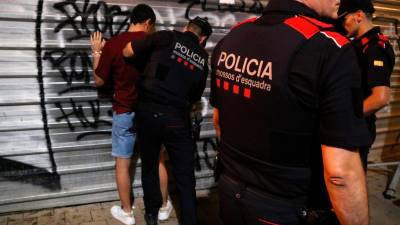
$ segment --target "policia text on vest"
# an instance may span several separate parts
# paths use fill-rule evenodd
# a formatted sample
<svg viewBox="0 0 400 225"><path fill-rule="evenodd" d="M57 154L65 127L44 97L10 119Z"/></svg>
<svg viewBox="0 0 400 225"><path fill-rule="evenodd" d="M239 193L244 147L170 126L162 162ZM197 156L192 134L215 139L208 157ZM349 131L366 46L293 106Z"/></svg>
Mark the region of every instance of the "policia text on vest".
<svg viewBox="0 0 400 225"><path fill-rule="evenodd" d="M243 84L251 88L255 88L267 91L271 91L271 85L268 81L272 81L273 73L273 63L269 61L253 58L236 55L232 53L222 52L220 53L217 65L223 65L226 69L236 73L227 72L220 69L216 69L216 76L227 79L232 81L238 84Z"/></svg>
<svg viewBox="0 0 400 225"><path fill-rule="evenodd" d="M191 50L187 47L179 42L177 42L173 51L174 54L183 58L183 60L189 61L191 63L201 70L203 70L203 69L205 65L205 59L195 52Z"/></svg>

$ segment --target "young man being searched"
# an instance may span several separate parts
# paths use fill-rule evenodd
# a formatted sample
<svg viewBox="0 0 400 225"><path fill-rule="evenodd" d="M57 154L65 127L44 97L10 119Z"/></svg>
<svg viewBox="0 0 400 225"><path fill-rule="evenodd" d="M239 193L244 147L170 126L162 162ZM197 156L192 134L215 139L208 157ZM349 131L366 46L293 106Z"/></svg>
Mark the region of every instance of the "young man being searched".
<svg viewBox="0 0 400 225"><path fill-rule="evenodd" d="M93 59L93 71L95 83L97 87L108 86L112 86L113 92L113 96L112 107L113 111L112 128L112 155L115 159L115 170L116 182L121 204L121 206L112 206L111 211L112 216L126 225L136 224L132 209L133 201L131 179L130 174L131 158L133 154L136 132L133 130L135 114L135 105L137 100L138 92L135 85L139 77L139 72L145 67L145 60L134 60L128 61L124 59L121 51L126 44L133 40L143 39L147 33L152 32L154 28L156 17L151 7L144 4L139 4L131 11L131 23L129 26L128 31L113 37L105 43L100 32L95 32L91 37L91 44Z"/></svg>

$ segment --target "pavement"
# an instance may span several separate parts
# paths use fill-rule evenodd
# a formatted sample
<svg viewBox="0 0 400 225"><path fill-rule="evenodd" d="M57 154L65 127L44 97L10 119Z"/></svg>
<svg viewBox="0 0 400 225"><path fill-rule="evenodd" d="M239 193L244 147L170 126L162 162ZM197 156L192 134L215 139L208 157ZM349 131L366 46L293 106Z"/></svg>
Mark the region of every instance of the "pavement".
<svg viewBox="0 0 400 225"><path fill-rule="evenodd" d="M110 210L111 205L118 204L120 202L104 202L99 203L67 207L45 209L41 210L0 214L0 225L124 225L111 217ZM369 170L367 176L369 193L371 225L400 225L400 184L396 186L396 198L391 200L385 199L382 194L393 173L393 168L389 169L385 168L374 168ZM218 197L213 188L212 190L198 192L198 201L199 205L198 210L199 222L203 225L220 225L218 217ZM146 225L143 218L144 208L143 199L135 199L135 208L134 212L137 225ZM178 225L177 217L174 211L168 221L159 223L159 225ZM177 201L173 194L172 198L173 202Z"/></svg>

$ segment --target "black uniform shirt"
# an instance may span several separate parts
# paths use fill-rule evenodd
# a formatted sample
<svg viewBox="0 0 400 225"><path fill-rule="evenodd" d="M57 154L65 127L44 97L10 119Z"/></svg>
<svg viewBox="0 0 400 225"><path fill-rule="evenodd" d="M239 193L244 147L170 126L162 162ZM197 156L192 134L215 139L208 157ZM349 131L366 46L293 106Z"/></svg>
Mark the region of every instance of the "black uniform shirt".
<svg viewBox="0 0 400 225"><path fill-rule="evenodd" d="M139 85L140 90L139 95L140 102L150 102L159 104L168 105L181 109L187 109L192 104L200 99L205 88L208 72L208 54L200 44L197 36L190 32L164 31L159 31L150 35L145 39L132 42L132 47L136 56L141 57L149 55L149 58L146 67Z"/></svg>
<svg viewBox="0 0 400 225"><path fill-rule="evenodd" d="M386 37L381 34L379 27L374 27L362 36L354 40L353 43L357 51L358 56L362 73L362 78L363 98L365 99L372 94L372 87L383 86L390 87L390 78L395 62L395 57L393 49ZM372 138L375 138L375 122L376 118L374 114L367 117L366 118Z"/></svg>
<svg viewBox="0 0 400 225"><path fill-rule="evenodd" d="M237 106L243 101L243 96L234 90L228 92L229 86L224 85L238 76L230 77L231 73L235 74L236 68L224 74L216 74L217 70L223 70L220 56L227 48L235 54L252 58L247 49L252 46L257 49L257 46L269 44L262 35L276 35L276 33L264 34L257 34L261 29L240 33L240 26L238 31L232 31L235 35L228 34L216 47L212 56L211 94L210 103L219 110L222 142L222 159L227 173L232 174L244 182L281 197L292 198L306 195L310 190L308 181L303 182L301 175L282 173L288 168L298 168L295 172L310 167L310 163L321 162L320 144L343 148L350 148L370 145L370 140L366 126L362 116L361 79L356 54L350 44L338 46L334 38L320 32L304 43L293 58L286 64L291 66L289 70L288 83L292 96L288 96L289 102L293 99L300 108L299 113L315 118L314 122L302 121L293 121L293 118L284 117L279 113L272 114L271 124L277 124L276 128L284 127L290 132L292 126L301 131L301 125L308 131L314 126L317 140L314 144L317 151L308 156L309 147L302 143L301 133L286 135L281 133L270 138L272 143L267 143L268 147L257 144L259 140L267 139L262 131L270 128L262 116L254 116L270 98L270 94L265 94L265 99L253 104L253 108ZM290 0L271 0L267 7L264 15L254 23L261 26L274 26L295 15L304 15L309 17L318 18L315 12L298 2ZM265 168L272 164L286 167L271 173L265 173ZM276 44L271 52L279 55L287 46ZM271 40L282 40L291 37L280 35ZM231 43L240 43L232 51ZM272 86L270 93L281 88ZM322 167L315 172L322 176ZM247 124L251 124L248 129L240 128ZM270 151L264 160L261 156L266 155L264 151ZM323 179L319 187L323 188ZM237 116L238 112L245 116ZM250 40L249 33L254 37ZM275 69L271 69L273 76ZM259 128L258 124L265 124Z"/></svg>

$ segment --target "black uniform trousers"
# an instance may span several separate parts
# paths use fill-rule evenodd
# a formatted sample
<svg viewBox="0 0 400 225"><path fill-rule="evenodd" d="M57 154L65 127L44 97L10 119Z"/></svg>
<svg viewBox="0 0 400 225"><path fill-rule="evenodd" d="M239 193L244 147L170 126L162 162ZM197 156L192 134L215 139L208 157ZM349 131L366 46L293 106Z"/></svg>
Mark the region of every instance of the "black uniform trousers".
<svg viewBox="0 0 400 225"><path fill-rule="evenodd" d="M263 225L267 224L272 225L300 225L298 213L300 208L273 198L273 197L265 193L250 187L230 176L223 173L220 178L218 185L218 189L220 201L220 216L224 224L225 225Z"/></svg>
<svg viewBox="0 0 400 225"><path fill-rule="evenodd" d="M220 201L220 216L224 224L225 225L309 225L340 225L335 215L329 211L309 211L305 211L305 207L298 203L296 204L287 200L278 199L277 197L247 185L241 182L229 175L223 173L220 178L218 185L218 189Z"/></svg>
<svg viewBox="0 0 400 225"><path fill-rule="evenodd" d="M368 156L370 149L370 147L361 147L363 148L359 148L359 151L362 164L364 171L367 172L368 168L367 169L368 163Z"/></svg>
<svg viewBox="0 0 400 225"><path fill-rule="evenodd" d="M359 148L359 151L363 168L366 173L368 169L368 156L371 146L367 146L369 147L363 147ZM372 141L372 143L374 143L376 136L376 129L375 120L375 116L371 117L367 117L366 120L368 128Z"/></svg>
<svg viewBox="0 0 400 225"><path fill-rule="evenodd" d="M173 109L167 106L163 106L151 105L153 106L142 107L138 108L136 120L138 139L138 145L141 151L142 173L142 183L144 194L144 201L146 214L158 215L158 211L162 204L162 198L160 189L159 172L159 154L163 143L169 155L169 159L172 174L175 180L180 199L182 225L197 225L194 165L194 159L195 143L191 134L190 117L190 113L186 111Z"/></svg>

